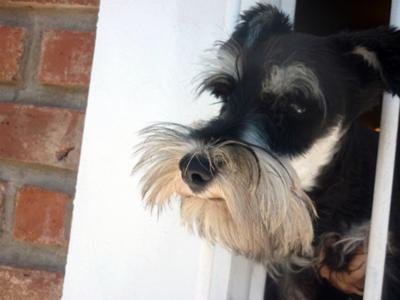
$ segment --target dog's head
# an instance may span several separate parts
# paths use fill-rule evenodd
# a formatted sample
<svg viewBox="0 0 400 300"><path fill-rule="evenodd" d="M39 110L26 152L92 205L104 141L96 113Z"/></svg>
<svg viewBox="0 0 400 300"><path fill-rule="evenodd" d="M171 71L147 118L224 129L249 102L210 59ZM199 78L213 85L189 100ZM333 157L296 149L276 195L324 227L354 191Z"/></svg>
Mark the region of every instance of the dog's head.
<svg viewBox="0 0 400 300"><path fill-rule="evenodd" d="M266 5L258 5L245 13L231 37L225 42L219 44L217 54L203 77L200 92L208 91L221 101L220 116L194 127L171 124L160 124L143 129L144 142L140 146L141 158L136 168L145 172L142 181L144 199L150 207L161 207L176 195L181 201L182 218L185 224L195 227L198 233L209 241L221 243L242 254L265 263L277 263L312 254L314 207L306 192L313 189L317 183L316 179L324 165L328 164L338 147L341 137L359 115L377 103L384 88L398 93L400 85L400 33L392 29L380 29L357 33L349 33L326 37L319 37L293 32L286 16L273 7Z"/></svg>

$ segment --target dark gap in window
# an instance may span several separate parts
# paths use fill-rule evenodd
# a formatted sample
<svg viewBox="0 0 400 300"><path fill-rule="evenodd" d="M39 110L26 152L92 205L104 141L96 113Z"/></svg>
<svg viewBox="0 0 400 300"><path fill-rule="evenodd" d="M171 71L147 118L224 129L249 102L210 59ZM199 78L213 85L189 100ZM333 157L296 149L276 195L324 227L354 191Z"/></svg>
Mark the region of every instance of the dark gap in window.
<svg viewBox="0 0 400 300"><path fill-rule="evenodd" d="M296 5L295 24L295 31L302 32L318 35L327 35L349 30L360 30L373 28L389 24L390 16L391 0L337 0L333 1L311 0L298 0ZM379 127L380 113L381 107L377 107L373 110L363 115L361 119L364 123L373 128Z"/></svg>

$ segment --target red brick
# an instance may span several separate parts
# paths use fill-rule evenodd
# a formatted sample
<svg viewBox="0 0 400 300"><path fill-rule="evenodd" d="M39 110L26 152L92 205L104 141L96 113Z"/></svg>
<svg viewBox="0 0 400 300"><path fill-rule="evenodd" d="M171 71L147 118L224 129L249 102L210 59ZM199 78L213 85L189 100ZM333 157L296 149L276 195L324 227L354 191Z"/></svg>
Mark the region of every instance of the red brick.
<svg viewBox="0 0 400 300"><path fill-rule="evenodd" d="M73 87L86 87L89 85L94 46L94 42L95 36L94 32L78 32L68 31L50 30L44 33L42 44L42 50L39 71L39 81L43 84Z"/></svg>
<svg viewBox="0 0 400 300"><path fill-rule="evenodd" d="M36 187L27 186L22 188L17 194L15 220L14 235L16 239L47 245L51 245L66 246L67 244L65 227L66 223L66 216L70 199L67 194L59 192L51 191Z"/></svg>
<svg viewBox="0 0 400 300"><path fill-rule="evenodd" d="M99 6L99 0L3 0L3 5L18 6L37 7L64 8L84 8L97 9Z"/></svg>
<svg viewBox="0 0 400 300"><path fill-rule="evenodd" d="M14 27L0 26L0 82L12 83L18 81L20 78L20 64L23 53L24 47L24 39L26 35L26 29L19 27Z"/></svg>
<svg viewBox="0 0 400 300"><path fill-rule="evenodd" d="M6 300L54 300L61 299L63 279L63 274L58 272L51 272L35 270L6 267L0 267L0 298Z"/></svg>
<svg viewBox="0 0 400 300"><path fill-rule="evenodd" d="M5 195L5 190L6 184L4 182L0 181L0 210L1 212L4 201ZM0 218L1 220L1 216Z"/></svg>
<svg viewBox="0 0 400 300"><path fill-rule="evenodd" d="M1 233L4 228L3 229L4 223L4 209L5 193L6 185L4 182L0 181L0 236L1 234Z"/></svg>
<svg viewBox="0 0 400 300"><path fill-rule="evenodd" d="M65 169L76 170L79 162L80 148L83 127L84 113L74 110L56 108L38 107L27 105L19 105L7 103L0 103L0 159L13 160L56 167Z"/></svg>

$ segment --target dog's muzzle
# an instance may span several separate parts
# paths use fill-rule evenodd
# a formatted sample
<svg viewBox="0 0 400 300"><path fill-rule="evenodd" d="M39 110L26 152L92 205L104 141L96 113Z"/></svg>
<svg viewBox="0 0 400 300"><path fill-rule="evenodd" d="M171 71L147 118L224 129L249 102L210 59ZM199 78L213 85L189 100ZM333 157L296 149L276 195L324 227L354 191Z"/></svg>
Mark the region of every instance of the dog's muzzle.
<svg viewBox="0 0 400 300"><path fill-rule="evenodd" d="M134 170L142 173L141 181L143 198L148 206L160 209L177 195L181 202L181 212L183 223L211 242L221 243L239 253L268 265L271 271L271 265L294 262L298 258L312 254L314 206L303 190L295 172L288 161L277 157L265 150L239 141L229 141L206 143L192 137L190 127L173 124L159 124L144 129L141 133L144 139L138 148L139 160Z"/></svg>

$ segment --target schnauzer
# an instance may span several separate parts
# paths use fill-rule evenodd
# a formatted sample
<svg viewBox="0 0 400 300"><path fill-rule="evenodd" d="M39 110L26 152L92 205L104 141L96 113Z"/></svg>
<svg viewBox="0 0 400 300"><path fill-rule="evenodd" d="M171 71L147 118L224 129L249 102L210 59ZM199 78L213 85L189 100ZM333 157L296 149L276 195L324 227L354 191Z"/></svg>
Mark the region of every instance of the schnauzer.
<svg viewBox="0 0 400 300"><path fill-rule="evenodd" d="M259 4L244 13L230 38L218 44L216 57L203 77L199 92L208 91L221 101L220 115L211 120L192 127L175 124L157 124L142 130L144 141L139 147L140 160L135 168L144 172L141 182L144 199L149 206L161 208L174 197L180 198L182 221L208 241L221 244L249 258L264 264L268 273L275 279L277 292L273 299L362 299L357 296L349 296L332 288L319 277L318 266L325 265L335 271L347 271L354 256L366 250L368 241L377 150L377 133L360 125L358 116L379 104L383 91L400 94L400 31L394 28L385 28L321 37L293 32L287 16L273 6ZM383 299L400 299L400 241L399 168L396 168L387 253Z"/></svg>

